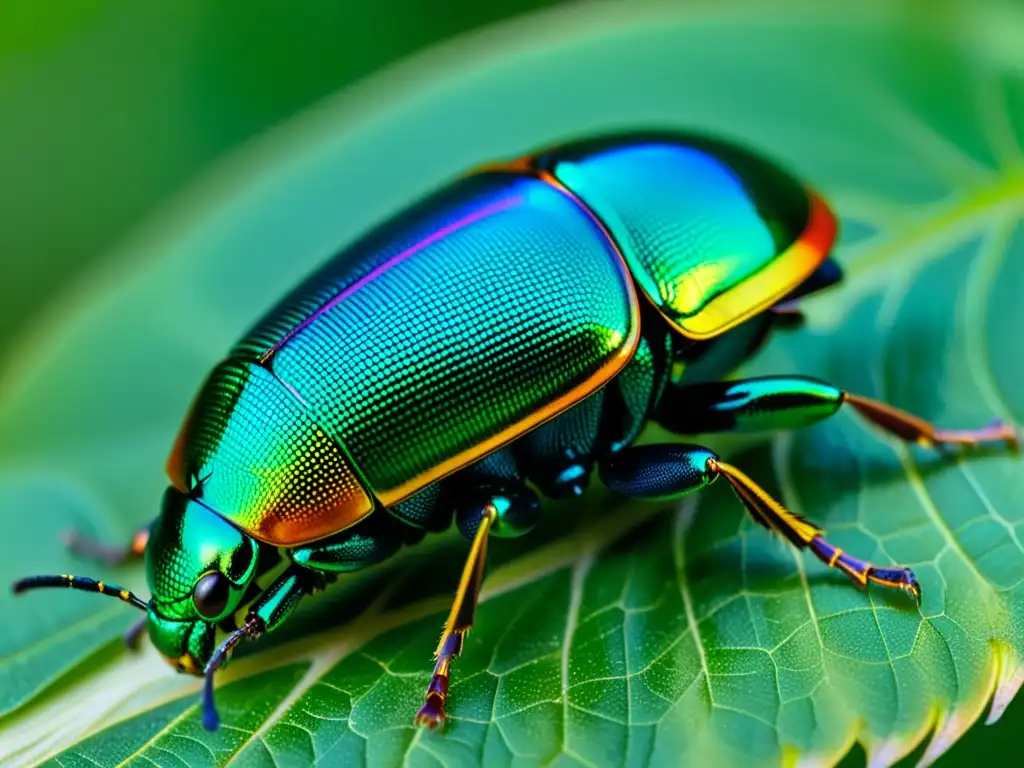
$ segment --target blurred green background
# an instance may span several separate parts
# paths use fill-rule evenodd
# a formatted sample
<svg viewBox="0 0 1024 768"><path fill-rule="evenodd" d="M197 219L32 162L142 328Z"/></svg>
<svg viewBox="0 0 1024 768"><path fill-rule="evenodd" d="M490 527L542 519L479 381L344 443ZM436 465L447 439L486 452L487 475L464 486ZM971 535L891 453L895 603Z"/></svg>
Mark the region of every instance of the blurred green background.
<svg viewBox="0 0 1024 768"><path fill-rule="evenodd" d="M0 0L0 354L8 351L12 340L29 331L70 284L151 214L226 153L299 110L422 47L509 16L556 4L548 0L377 0L371 3L298 0L289 3L183 0L157 5L130 0ZM1024 709L1018 703L995 729L977 727L941 761L945 765L961 765L1013 753L1017 730L1024 725ZM856 750L845 763L863 764L863 753ZM0 373L12 362L3 354Z"/></svg>
<svg viewBox="0 0 1024 768"><path fill-rule="evenodd" d="M375 0L369 3L328 0L297 0L293 2L181 0L156 4L125 0L0 0L0 353L33 319L40 307L137 224L224 153L321 98L422 47L510 15L555 4L550 0Z"/></svg>

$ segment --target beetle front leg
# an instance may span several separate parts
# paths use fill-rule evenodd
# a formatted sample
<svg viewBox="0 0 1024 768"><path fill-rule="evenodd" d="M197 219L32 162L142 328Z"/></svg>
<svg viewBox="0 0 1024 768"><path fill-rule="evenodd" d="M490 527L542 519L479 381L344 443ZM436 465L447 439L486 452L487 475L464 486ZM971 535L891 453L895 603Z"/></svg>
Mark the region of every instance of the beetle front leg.
<svg viewBox="0 0 1024 768"><path fill-rule="evenodd" d="M827 383L809 377L788 376L756 378L734 381L704 383L667 390L659 404L654 418L665 427L680 434L694 434L728 431L772 431L802 427L830 417L845 404L850 405L864 417L893 436L926 447L977 446L988 443L1003 443L1013 451L1019 447L1019 432L1011 425L997 420L980 429L966 430L941 429L922 419L885 403L844 391Z"/></svg>
<svg viewBox="0 0 1024 768"><path fill-rule="evenodd" d="M539 516L540 503L535 493L522 483L514 480L482 479L479 485L454 491L456 523L461 533L472 541L451 609L434 655L436 660L434 671L422 706L415 716L415 723L434 729L446 719L445 705L448 697L451 664L462 651L464 638L472 628L480 588L484 575L488 537L492 534L502 537L520 536L533 528Z"/></svg>
<svg viewBox="0 0 1024 768"><path fill-rule="evenodd" d="M706 486L719 477L724 477L756 522L782 535L799 548L807 548L822 562L845 573L861 587L870 582L904 590L920 601L920 586L912 571L904 567L881 567L853 556L827 541L822 530L787 509L736 467L724 462L710 450L694 445L663 445L650 444L628 448L605 459L600 466L601 479L612 490L635 498L669 499L679 497Z"/></svg>
<svg viewBox="0 0 1024 768"><path fill-rule="evenodd" d="M205 729L213 731L219 727L220 719L215 707L213 682L215 673L227 663L234 648L243 640L254 640L280 626L293 612L303 597L322 587L324 582L324 576L294 564L286 570L260 597L251 607L242 626L235 630L216 648L204 670L203 713L202 723Z"/></svg>

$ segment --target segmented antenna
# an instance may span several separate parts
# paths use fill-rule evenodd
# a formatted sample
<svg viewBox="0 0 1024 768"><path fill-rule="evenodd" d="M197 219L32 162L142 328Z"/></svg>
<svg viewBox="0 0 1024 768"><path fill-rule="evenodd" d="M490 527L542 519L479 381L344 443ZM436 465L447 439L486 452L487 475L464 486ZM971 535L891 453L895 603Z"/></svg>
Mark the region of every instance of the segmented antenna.
<svg viewBox="0 0 1024 768"><path fill-rule="evenodd" d="M117 585L103 582L87 577L78 577L68 574L44 575L27 577L14 582L12 588L14 593L20 593L39 588L53 588L62 587L89 592L93 592L114 597L143 611L147 611L147 604L132 592Z"/></svg>

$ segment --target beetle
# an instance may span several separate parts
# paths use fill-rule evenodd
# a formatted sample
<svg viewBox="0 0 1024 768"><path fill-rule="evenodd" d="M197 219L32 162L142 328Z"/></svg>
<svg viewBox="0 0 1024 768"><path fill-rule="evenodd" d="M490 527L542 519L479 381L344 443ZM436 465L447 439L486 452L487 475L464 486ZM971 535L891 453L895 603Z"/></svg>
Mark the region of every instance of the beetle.
<svg viewBox="0 0 1024 768"><path fill-rule="evenodd" d="M920 598L922 588L910 568L872 564L827 542L821 529L788 510L739 469L697 443L635 444L648 421L681 436L727 431L792 429L826 419L846 405L895 438L936 448L998 442L1017 447L1017 430L998 421L976 430L944 430L901 410L815 379L789 375L730 381L726 376L757 350L773 329L793 325L795 300L841 282L841 271L831 256L838 220L820 195L776 164L737 144L707 135L667 131L607 135L556 146L513 161L482 166L413 205L343 249L262 317L212 370L193 402L166 464L170 481L159 516L122 550L75 538L73 548L115 563L143 554L151 597L147 602L121 587L70 575L28 577L13 585L16 592L57 585L112 595L146 612L132 636L146 629L155 647L181 671L204 676L204 726L217 728L213 677L242 639L254 639L282 625L303 597L340 575L381 562L405 545L455 524L471 545L435 657L434 671L414 722L433 727L445 721L451 667L473 622L489 536L514 537L530 532L540 518L539 494L556 499L581 494L595 471L611 491L641 499L676 498L724 477L754 520L866 587L870 581Z"/></svg>

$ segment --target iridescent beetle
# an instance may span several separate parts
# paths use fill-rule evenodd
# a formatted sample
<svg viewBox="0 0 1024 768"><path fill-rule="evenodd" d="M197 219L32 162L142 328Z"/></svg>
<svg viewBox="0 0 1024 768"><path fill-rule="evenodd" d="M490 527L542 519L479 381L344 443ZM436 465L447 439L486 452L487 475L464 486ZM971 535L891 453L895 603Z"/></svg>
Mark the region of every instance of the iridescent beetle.
<svg viewBox="0 0 1024 768"><path fill-rule="evenodd" d="M454 521L472 544L435 657L437 662L416 722L434 727L444 720L451 664L472 624L489 535L520 536L536 525L540 504L533 487L552 498L582 493L596 464L602 481L615 492L638 498L675 498L724 477L754 519L863 585L873 581L920 597L919 583L909 568L873 565L829 543L815 525L791 513L738 469L703 447L686 443L633 445L648 420L679 434L796 428L829 417L845 404L898 438L928 446L1016 441L1015 429L997 422L976 431L944 431L897 409L808 378L788 376L722 382L791 311L793 300L838 282L841 271L828 257L837 223L823 199L773 165L736 145L693 135L656 133L613 136L565 145L506 164L484 167L407 210L341 252L270 311L213 370L194 402L167 465L171 482L159 517L121 553L79 540L77 547L115 561L145 552L150 602L117 587L70 575L27 578L15 590L62 585L113 595L147 612L143 623L156 647L180 670L205 676L204 725L216 728L212 678L242 638L255 638L280 626L302 599L335 575L367 567Z"/></svg>

